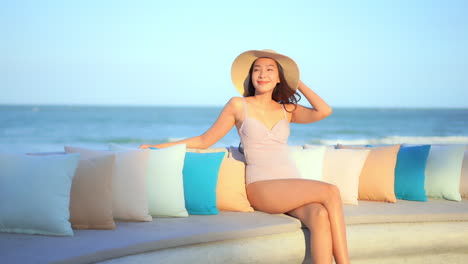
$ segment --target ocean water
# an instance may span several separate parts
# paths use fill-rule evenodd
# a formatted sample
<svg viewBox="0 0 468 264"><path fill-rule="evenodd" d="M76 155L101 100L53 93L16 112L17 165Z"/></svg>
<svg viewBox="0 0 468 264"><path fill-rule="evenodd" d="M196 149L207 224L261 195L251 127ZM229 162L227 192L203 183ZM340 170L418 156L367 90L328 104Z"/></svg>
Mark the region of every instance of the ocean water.
<svg viewBox="0 0 468 264"><path fill-rule="evenodd" d="M0 105L0 151L33 152L63 151L64 145L86 147L98 149L107 149L109 142L131 147L136 147L142 144L155 144L200 135L210 127L221 111L221 107L112 107L80 106L14 106ZM333 114L324 120L310 124L291 124L290 145L314 144L381 144L404 143L437 143L468 144L468 109L419 109L335 108ZM214 146L238 145L239 141L236 129L234 128Z"/></svg>

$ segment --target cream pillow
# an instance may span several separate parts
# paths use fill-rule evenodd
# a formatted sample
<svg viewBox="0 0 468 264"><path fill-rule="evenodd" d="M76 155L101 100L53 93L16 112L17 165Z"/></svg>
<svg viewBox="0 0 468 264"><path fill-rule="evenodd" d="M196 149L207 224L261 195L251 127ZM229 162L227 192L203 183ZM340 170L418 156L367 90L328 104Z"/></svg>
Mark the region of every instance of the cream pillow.
<svg viewBox="0 0 468 264"><path fill-rule="evenodd" d="M129 221L152 221L152 217L149 215L147 194L146 191L146 175L150 150L145 150L111 151L95 150L65 146L65 152L70 153L80 153L81 157L86 159L92 158L106 154L115 154L115 162L112 186L113 194L113 203L112 207L114 219Z"/></svg>
<svg viewBox="0 0 468 264"><path fill-rule="evenodd" d="M74 229L114 229L115 227L112 210L112 180L114 167L115 155L104 155L92 158L86 159L81 158L76 171L71 188L70 207L70 221Z"/></svg>
<svg viewBox="0 0 468 264"><path fill-rule="evenodd" d="M290 150L291 158L295 164L300 174L302 179L316 180L323 181L323 169L324 159L327 148L324 146L314 148L310 149L294 149Z"/></svg>
<svg viewBox="0 0 468 264"><path fill-rule="evenodd" d="M328 148L325 153L324 164L324 181L336 185L340 191L342 200L344 204L357 205L358 203L358 197L359 177L365 162L369 154L370 150L365 149L361 150L349 149L334 149Z"/></svg>
<svg viewBox="0 0 468 264"><path fill-rule="evenodd" d="M425 185L426 193L428 197L437 198L441 198L449 200L457 201L461 200L460 190L461 174L465 150L465 145L432 145L427 160L425 174L426 174Z"/></svg>
<svg viewBox="0 0 468 264"><path fill-rule="evenodd" d="M146 178L148 203L149 213L154 217L187 217L188 213L185 207L185 203L183 181L183 170L186 148L185 143L173 146L159 149L149 149L150 153L148 161L148 168ZM113 144L109 145L110 150L128 150L129 148Z"/></svg>

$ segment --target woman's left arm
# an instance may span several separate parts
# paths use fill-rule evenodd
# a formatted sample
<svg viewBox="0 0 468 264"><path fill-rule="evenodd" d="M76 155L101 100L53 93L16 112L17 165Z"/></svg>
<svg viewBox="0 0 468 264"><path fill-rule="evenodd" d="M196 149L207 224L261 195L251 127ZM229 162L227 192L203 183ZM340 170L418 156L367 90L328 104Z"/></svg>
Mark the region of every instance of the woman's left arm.
<svg viewBox="0 0 468 264"><path fill-rule="evenodd" d="M318 121L324 119L332 113L332 109L324 100L308 87L301 81L299 81L298 89L304 96L308 101L312 107L312 108L305 107L298 104L296 108L292 113L291 122L298 123L310 123Z"/></svg>

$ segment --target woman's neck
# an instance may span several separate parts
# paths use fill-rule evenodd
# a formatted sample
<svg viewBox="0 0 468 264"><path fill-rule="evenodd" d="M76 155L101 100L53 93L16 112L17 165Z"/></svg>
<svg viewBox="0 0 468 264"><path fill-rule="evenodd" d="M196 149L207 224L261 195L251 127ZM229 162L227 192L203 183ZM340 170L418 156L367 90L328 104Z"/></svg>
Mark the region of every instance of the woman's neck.
<svg viewBox="0 0 468 264"><path fill-rule="evenodd" d="M275 103L273 99L272 101L272 93L264 93L262 94L256 94L253 96L255 100L256 103L263 106L268 106L273 104L274 103Z"/></svg>

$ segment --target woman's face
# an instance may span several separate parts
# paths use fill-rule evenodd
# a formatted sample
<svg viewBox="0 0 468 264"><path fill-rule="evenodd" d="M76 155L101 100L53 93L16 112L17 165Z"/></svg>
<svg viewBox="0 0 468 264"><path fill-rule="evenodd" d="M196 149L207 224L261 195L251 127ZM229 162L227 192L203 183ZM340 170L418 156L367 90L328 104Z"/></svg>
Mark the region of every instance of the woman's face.
<svg viewBox="0 0 468 264"><path fill-rule="evenodd" d="M251 77L252 83L254 85L256 94L260 94L268 92L273 91L276 86L280 81L279 72L277 64L275 60L268 58L258 58L253 65Z"/></svg>

